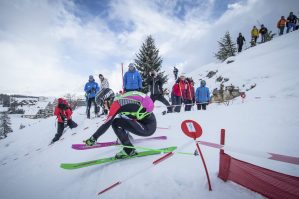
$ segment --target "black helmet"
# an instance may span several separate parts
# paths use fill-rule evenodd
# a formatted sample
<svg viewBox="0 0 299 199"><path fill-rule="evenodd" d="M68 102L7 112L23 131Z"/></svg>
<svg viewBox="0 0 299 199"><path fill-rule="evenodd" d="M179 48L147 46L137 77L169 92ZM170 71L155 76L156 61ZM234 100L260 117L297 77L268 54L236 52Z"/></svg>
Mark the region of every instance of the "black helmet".
<svg viewBox="0 0 299 199"><path fill-rule="evenodd" d="M201 86L205 86L206 85L206 81L205 80L201 80L201 84L200 82Z"/></svg>
<svg viewBox="0 0 299 199"><path fill-rule="evenodd" d="M95 98L96 104L102 107L104 105L104 101L109 100L109 101L113 101L115 96L114 92L109 88L104 88L99 92L97 93Z"/></svg>

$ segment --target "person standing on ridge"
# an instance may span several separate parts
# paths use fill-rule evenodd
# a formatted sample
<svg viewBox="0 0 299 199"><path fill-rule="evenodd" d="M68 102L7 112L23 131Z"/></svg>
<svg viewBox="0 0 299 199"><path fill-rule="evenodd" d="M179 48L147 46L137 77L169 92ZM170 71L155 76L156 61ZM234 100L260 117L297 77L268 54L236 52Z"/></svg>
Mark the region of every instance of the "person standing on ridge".
<svg viewBox="0 0 299 199"><path fill-rule="evenodd" d="M255 46L257 41L257 39L259 36L259 30L255 27L257 26L253 26L253 29L251 31L251 38L252 36L251 42L251 46Z"/></svg>
<svg viewBox="0 0 299 199"><path fill-rule="evenodd" d="M245 38L243 37L241 33L239 33L239 35L237 39L238 49L239 54L242 50L243 42L245 42Z"/></svg>
<svg viewBox="0 0 299 199"><path fill-rule="evenodd" d="M95 109L95 113L97 116L98 112L98 108L95 101L95 97L97 93L100 89L98 85L95 81L92 75L89 76L89 81L85 84L84 91L86 92L87 104L87 118L90 119L90 111L91 105L93 102Z"/></svg>
<svg viewBox="0 0 299 199"><path fill-rule="evenodd" d="M278 30L279 28L279 35L283 35L284 31L287 21L284 16L281 16L281 18L278 22L277 25Z"/></svg>
<svg viewBox="0 0 299 199"><path fill-rule="evenodd" d="M112 126L113 130L118 138L122 145L130 147L125 147L119 152L115 156L115 158L120 159L125 158L129 156L133 156L137 155L137 152L133 146L129 138L129 132L139 136L151 136L156 131L157 125L155 116L153 112L154 104L150 97L145 95L146 94L136 91L132 91L130 92L124 93L124 95L117 97L112 104L110 108L110 111L103 125L101 125L93 135L88 139L84 142L88 146L93 146L101 135L102 135L107 131L110 126Z"/></svg>
<svg viewBox="0 0 299 199"><path fill-rule="evenodd" d="M292 14L294 13L292 12L291 11L287 19L287 31L286 31L288 34L291 28L292 28L294 32L296 29L296 24L298 19L296 15Z"/></svg>
<svg viewBox="0 0 299 199"><path fill-rule="evenodd" d="M124 88L125 92L134 91L141 91L142 89L142 79L139 72L135 68L133 63L130 63L129 65L129 69L125 74L123 79L124 81Z"/></svg>
<svg viewBox="0 0 299 199"><path fill-rule="evenodd" d="M266 35L268 32L268 30L262 23L261 28L259 31L259 32L261 35L261 43L267 42L266 41Z"/></svg>
<svg viewBox="0 0 299 199"><path fill-rule="evenodd" d="M173 71L175 79L176 81L178 77L178 70L175 66L173 70Z"/></svg>

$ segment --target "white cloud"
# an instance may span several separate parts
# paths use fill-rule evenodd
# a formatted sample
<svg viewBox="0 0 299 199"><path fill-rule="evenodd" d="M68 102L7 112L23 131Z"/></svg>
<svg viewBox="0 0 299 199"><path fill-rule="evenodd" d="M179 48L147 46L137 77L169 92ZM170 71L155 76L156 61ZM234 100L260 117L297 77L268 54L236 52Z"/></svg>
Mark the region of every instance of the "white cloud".
<svg viewBox="0 0 299 199"><path fill-rule="evenodd" d="M281 15L288 15L294 9L299 7L299 2L295 0L267 0L263 1L251 0L229 4L226 12L219 18L213 18L213 9L218 2L214 0L200 1L190 4L188 12L181 18L175 16L184 8L177 6L176 1L151 1L119 0L111 1L108 19L97 16L84 21L75 14L78 8L72 1L50 1L0 1L0 67L1 71L0 92L46 95L60 95L67 92L81 92L89 74L97 75L101 73L108 78L113 89L117 90L121 89L121 62L125 63L125 72L128 63L132 62L146 36L151 34L154 38L164 60L163 69L170 73L174 65L179 64L181 72L187 72L214 60L213 53L217 51L217 41L223 36L226 31L230 31L234 40L239 32L243 33L249 43L249 34L253 25L263 23L271 30L276 31L276 23ZM116 32L111 30L108 23L115 20L121 22L123 26L127 27L131 30ZM189 3L194 1L185 1Z"/></svg>

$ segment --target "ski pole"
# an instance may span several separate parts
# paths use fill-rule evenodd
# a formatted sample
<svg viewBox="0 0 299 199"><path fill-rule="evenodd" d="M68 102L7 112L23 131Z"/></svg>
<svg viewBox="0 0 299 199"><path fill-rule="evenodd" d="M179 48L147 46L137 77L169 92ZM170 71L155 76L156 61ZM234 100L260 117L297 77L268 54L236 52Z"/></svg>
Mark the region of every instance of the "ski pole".
<svg viewBox="0 0 299 199"><path fill-rule="evenodd" d="M120 180L116 182L104 189L97 193L97 195L100 195L110 190L119 185L124 183L124 182L128 181L134 177L135 177L141 174L145 171L155 166L163 161L168 158L174 155L176 153L174 152L170 152L155 160L149 165L128 176L122 180ZM181 150L187 146L194 141L192 140L190 141L189 141L183 145L177 148L176 151L179 149Z"/></svg>
<svg viewBox="0 0 299 199"><path fill-rule="evenodd" d="M162 129L167 130L165 129L170 129L171 126L167 126L169 127L157 127L157 129Z"/></svg>

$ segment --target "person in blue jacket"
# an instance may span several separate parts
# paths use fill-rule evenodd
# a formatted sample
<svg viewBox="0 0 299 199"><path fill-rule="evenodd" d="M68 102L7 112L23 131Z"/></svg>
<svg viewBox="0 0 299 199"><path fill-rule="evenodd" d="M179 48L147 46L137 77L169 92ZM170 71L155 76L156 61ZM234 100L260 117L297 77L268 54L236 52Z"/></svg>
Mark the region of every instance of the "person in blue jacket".
<svg viewBox="0 0 299 199"><path fill-rule="evenodd" d="M206 83L205 80L202 80L200 84L200 88L199 86L196 90L196 93L195 98L197 106L197 110L201 110L201 108L204 110L206 110L206 105L209 104L210 100L210 95L209 88L206 87Z"/></svg>
<svg viewBox="0 0 299 199"><path fill-rule="evenodd" d="M100 90L98 85L95 81L92 75L90 75L89 78L89 80L85 85L84 91L86 92L87 102L87 118L90 119L90 111L91 105L93 102L95 109L95 114L97 115L98 111L99 113L95 100L96 93Z"/></svg>
<svg viewBox="0 0 299 199"><path fill-rule="evenodd" d="M141 91L142 87L142 79L139 73L134 66L134 64L132 63L129 64L129 69L125 74L123 79L124 83L124 88L125 92L134 91Z"/></svg>

